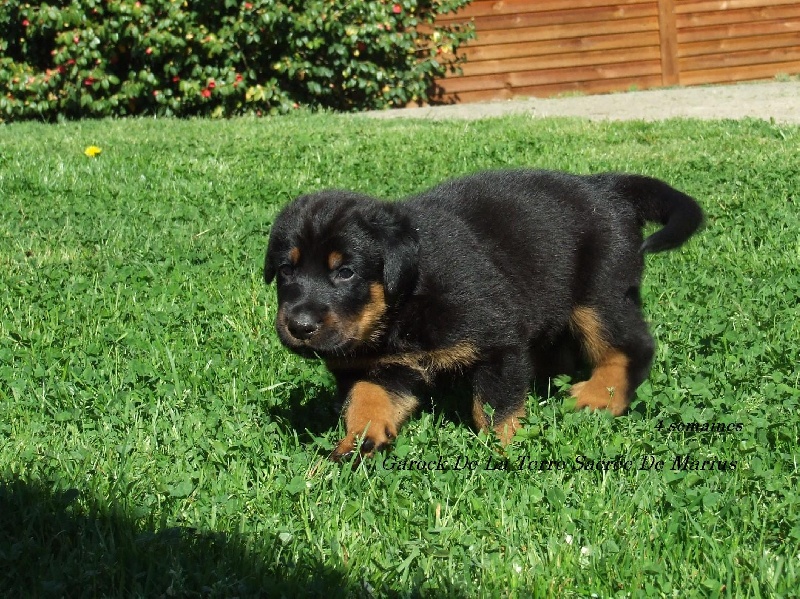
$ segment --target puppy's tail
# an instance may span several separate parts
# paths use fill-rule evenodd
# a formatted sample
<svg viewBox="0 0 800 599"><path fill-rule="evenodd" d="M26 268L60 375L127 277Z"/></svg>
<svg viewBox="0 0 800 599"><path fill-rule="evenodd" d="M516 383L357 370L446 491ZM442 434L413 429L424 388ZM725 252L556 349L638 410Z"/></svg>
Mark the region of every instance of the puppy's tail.
<svg viewBox="0 0 800 599"><path fill-rule="evenodd" d="M697 231L704 221L703 211L697 202L692 197L677 190L660 180L640 175L598 174L599 182L613 192L625 198L634 205L643 220L663 224L663 228L645 239L640 249L641 253L654 253L676 248L683 244Z"/></svg>

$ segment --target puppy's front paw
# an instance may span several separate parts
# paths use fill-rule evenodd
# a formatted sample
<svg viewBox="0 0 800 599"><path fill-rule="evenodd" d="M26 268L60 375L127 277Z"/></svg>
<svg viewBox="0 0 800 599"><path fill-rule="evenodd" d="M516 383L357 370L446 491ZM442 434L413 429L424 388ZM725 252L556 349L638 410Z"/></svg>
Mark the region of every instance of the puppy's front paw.
<svg viewBox="0 0 800 599"><path fill-rule="evenodd" d="M619 416L627 410L630 401L628 383L628 369L629 359L624 353L612 349L605 354L594 367L590 379L573 385L571 389L571 395L577 399L576 409L581 409L587 407L592 410L607 409L613 416Z"/></svg>
<svg viewBox="0 0 800 599"><path fill-rule="evenodd" d="M591 410L607 410L614 416L618 416L625 412L627 408L627 403L624 397L620 398L615 387L607 386L604 381L591 380L578 383L572 386L570 393L577 401L575 405L576 411L587 407Z"/></svg>
<svg viewBox="0 0 800 599"><path fill-rule="evenodd" d="M392 423L388 422L370 422L364 430L348 432L344 439L339 443L330 456L332 460L337 462L350 457L358 449L359 459L373 456L375 452L387 449L397 436L397 432Z"/></svg>

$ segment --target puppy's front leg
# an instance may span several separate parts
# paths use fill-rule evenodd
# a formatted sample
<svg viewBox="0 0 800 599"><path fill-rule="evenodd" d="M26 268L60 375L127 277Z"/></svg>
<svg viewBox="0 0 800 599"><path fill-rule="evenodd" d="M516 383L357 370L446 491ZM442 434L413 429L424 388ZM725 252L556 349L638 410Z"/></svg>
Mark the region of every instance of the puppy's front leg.
<svg viewBox="0 0 800 599"><path fill-rule="evenodd" d="M520 419L526 416L526 400L531 370L530 360L525 351L521 349L512 349L504 352L498 352L493 359L477 365L473 377L473 418L478 429L483 430L493 429L503 445L507 445L521 426ZM486 404L492 408L492 418L488 416L485 408Z"/></svg>
<svg viewBox="0 0 800 599"><path fill-rule="evenodd" d="M413 394L392 390L380 383L367 380L356 380L347 390L343 414L347 434L331 454L331 459L338 461L352 454L356 447L358 438L362 439L360 447L361 456L369 456L385 448L396 438L399 429L418 406L418 400Z"/></svg>

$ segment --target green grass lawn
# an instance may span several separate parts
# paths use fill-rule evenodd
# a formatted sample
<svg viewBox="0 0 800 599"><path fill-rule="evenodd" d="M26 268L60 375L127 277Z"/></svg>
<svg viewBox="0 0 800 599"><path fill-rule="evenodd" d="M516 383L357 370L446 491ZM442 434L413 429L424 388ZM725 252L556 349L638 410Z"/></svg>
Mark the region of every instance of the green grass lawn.
<svg viewBox="0 0 800 599"><path fill-rule="evenodd" d="M800 586L800 502L797 440L800 435L800 162L800 128L755 121L592 124L577 120L514 118L473 122L374 121L351 116L301 115L274 119L218 121L132 120L51 125L23 124L0 127L0 595L7 596L340 596L641 596L792 596ZM549 397L530 396L529 424L501 461L493 442L470 428L469 403L454 396L419 414L402 431L394 452L350 469L323 459L343 431L331 409L332 380L321 364L296 358L281 347L274 331L275 292L262 283L261 270L269 227L279 208L299 193L335 185L393 199L450 177L487 167L532 166L582 172L621 170L657 176L698 198L708 214L707 228L677 252L649 256L642 294L658 347L651 376L641 387L631 413L621 418L569 411L560 380ZM397 459L442 461L443 471L397 470ZM577 462L617 459L631 463L606 471L575 469ZM691 460L724 462L725 470L694 470ZM561 460L565 469L527 468L540 460ZM689 429L697 424L726 428L725 433ZM82 154L89 144L103 149L96 159Z"/></svg>

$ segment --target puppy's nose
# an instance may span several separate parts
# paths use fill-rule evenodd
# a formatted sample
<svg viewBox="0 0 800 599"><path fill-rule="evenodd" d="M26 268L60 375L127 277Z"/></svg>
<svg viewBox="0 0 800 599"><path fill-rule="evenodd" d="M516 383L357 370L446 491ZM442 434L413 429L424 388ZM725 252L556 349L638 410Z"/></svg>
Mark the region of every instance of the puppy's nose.
<svg viewBox="0 0 800 599"><path fill-rule="evenodd" d="M299 340L305 341L311 338L319 329L321 325L321 320L316 317L312 314L308 312L301 312L289 318L287 322L287 327L292 336Z"/></svg>

